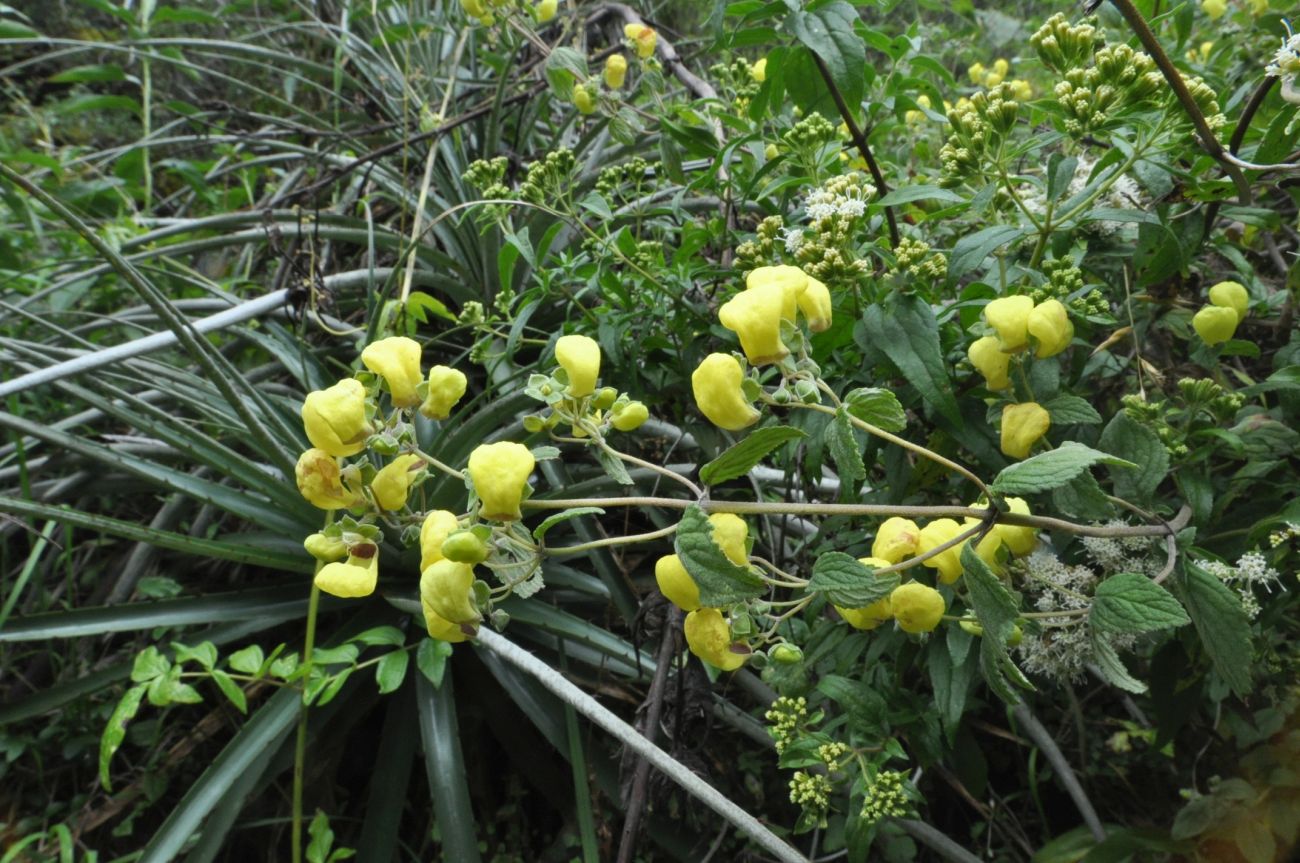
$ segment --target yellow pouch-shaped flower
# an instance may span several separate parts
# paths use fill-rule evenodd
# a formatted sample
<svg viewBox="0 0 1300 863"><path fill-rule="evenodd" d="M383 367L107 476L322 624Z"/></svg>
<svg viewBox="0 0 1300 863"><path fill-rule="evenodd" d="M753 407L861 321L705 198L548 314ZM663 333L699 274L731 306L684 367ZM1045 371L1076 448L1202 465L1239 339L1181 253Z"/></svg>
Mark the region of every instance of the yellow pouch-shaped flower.
<svg viewBox="0 0 1300 863"><path fill-rule="evenodd" d="M465 394L467 387L467 378L463 373L456 369L443 365L437 365L430 369L428 376L428 391L424 401L418 409L421 414L431 420L444 420L449 416L452 409Z"/></svg>
<svg viewBox="0 0 1300 863"><path fill-rule="evenodd" d="M391 511L400 510L406 505L410 484L416 473L424 467L424 462L420 457L413 454L401 454L377 473L371 484L372 493L381 509Z"/></svg>
<svg viewBox="0 0 1300 863"><path fill-rule="evenodd" d="M1002 415L1001 442L1001 451L1010 458L1022 459L1028 456L1033 445L1045 435L1050 427L1050 413L1035 401L1005 406Z"/></svg>
<svg viewBox="0 0 1300 863"><path fill-rule="evenodd" d="M900 628L909 633L920 633L933 631L941 620L946 608L942 595L935 589L915 581L910 581L901 585L893 591L890 598L894 617L898 622Z"/></svg>
<svg viewBox="0 0 1300 863"><path fill-rule="evenodd" d="M571 100L580 113L587 115L594 113L596 106L595 100L591 93L584 84L580 83L574 85L571 95Z"/></svg>
<svg viewBox="0 0 1300 863"><path fill-rule="evenodd" d="M1247 316L1250 302L1249 294L1244 286L1234 281L1224 281L1216 284L1210 288L1209 295L1210 303L1215 306L1231 308L1236 311L1238 323Z"/></svg>
<svg viewBox="0 0 1300 863"><path fill-rule="evenodd" d="M731 671L743 666L748 654L731 652L732 638L729 624L717 609L709 608L702 608L688 613L684 625L684 632L690 651L704 661L724 671Z"/></svg>
<svg viewBox="0 0 1300 863"><path fill-rule="evenodd" d="M871 630L893 617L891 597L887 597L862 608L847 608L835 605L836 611L853 627L860 630ZM861 563L874 569L879 569L890 565L890 561L875 556L858 559Z"/></svg>
<svg viewBox="0 0 1300 863"><path fill-rule="evenodd" d="M314 391L306 396L301 411L306 434L314 447L338 457L354 455L362 450L371 430L365 417L365 387L354 378L347 378L324 390Z"/></svg>
<svg viewBox="0 0 1300 863"><path fill-rule="evenodd" d="M747 358L752 364L759 365L779 361L790 353L780 338L780 329L785 293L781 285L769 282L742 291L720 307L718 313L719 319L723 326L737 334Z"/></svg>
<svg viewBox="0 0 1300 863"><path fill-rule="evenodd" d="M748 566L747 533L747 523L737 515L729 513L717 513L707 516L712 529L711 539L730 561L739 566Z"/></svg>
<svg viewBox="0 0 1300 863"><path fill-rule="evenodd" d="M613 54L608 57L605 64L603 75L604 82L608 88L615 90L619 89L623 86L628 66L625 57L620 54Z"/></svg>
<svg viewBox="0 0 1300 863"><path fill-rule="evenodd" d="M686 612L692 612L701 607L699 587L682 564L679 557L674 554L660 557L655 565L655 576L660 592L676 606Z"/></svg>
<svg viewBox="0 0 1300 863"><path fill-rule="evenodd" d="M295 475L297 486L303 497L316 507L326 510L333 510L351 508L359 503L359 496L343 485L339 465L336 458L323 449L313 448L303 452L295 466Z"/></svg>
<svg viewBox="0 0 1300 863"><path fill-rule="evenodd" d="M1239 322L1238 314L1235 308L1228 306L1208 305L1201 308L1192 319L1193 328L1207 345L1213 346L1230 340L1234 335Z"/></svg>
<svg viewBox="0 0 1300 863"><path fill-rule="evenodd" d="M818 280L808 276L806 289L798 295L797 300L798 308L806 320L810 331L815 332L822 332L828 329L832 323L832 300L828 287Z"/></svg>
<svg viewBox="0 0 1300 863"><path fill-rule="evenodd" d="M533 12L535 20L539 23L546 23L554 19L558 10L558 0L540 0L534 8Z"/></svg>
<svg viewBox="0 0 1300 863"><path fill-rule="evenodd" d="M1065 306L1056 299L1049 299L1035 306L1029 314L1027 327L1029 334L1038 342L1035 354L1038 358L1046 358L1057 355L1066 349L1073 339L1074 329Z"/></svg>
<svg viewBox="0 0 1300 863"><path fill-rule="evenodd" d="M749 70L751 78L758 83L763 83L765 79L767 61L767 57L761 58L751 65Z"/></svg>
<svg viewBox="0 0 1300 863"><path fill-rule="evenodd" d="M729 354L714 353L706 357L692 374L692 385L694 397L701 412L712 422L720 428L731 431L738 431L751 425L758 421L760 414L745 397L742 388L743 373L739 361Z"/></svg>
<svg viewBox="0 0 1300 863"><path fill-rule="evenodd" d="M974 341L968 350L968 356L972 364L985 379L987 388L991 390L1002 390L1010 386L1009 369L1011 358L1009 354L1003 351L1001 340L995 336L986 336Z"/></svg>
<svg viewBox="0 0 1300 863"><path fill-rule="evenodd" d="M913 556L917 553L920 531L915 522L909 519L895 516L886 520L880 527L873 542L871 553L873 559L883 560L888 564L894 564Z"/></svg>
<svg viewBox="0 0 1300 863"><path fill-rule="evenodd" d="M994 528L1012 555L1017 556L1023 556L1032 551L1037 545L1037 528L998 524ZM1006 502L1011 513L1023 515L1031 515L1030 510L1026 501L1021 498L1013 497L1007 497Z"/></svg>
<svg viewBox="0 0 1300 863"><path fill-rule="evenodd" d="M598 343L589 337L581 335L566 335L557 340L555 351L556 362L567 372L569 382L567 393L574 398L583 398L594 393L601 366L601 353Z"/></svg>
<svg viewBox="0 0 1300 863"><path fill-rule="evenodd" d="M446 510L429 511L422 524L420 534L421 561L420 568L422 572L434 563L443 559L442 548L443 543L450 534L460 528L456 515Z"/></svg>
<svg viewBox="0 0 1300 863"><path fill-rule="evenodd" d="M327 537L325 534L317 532L310 535L305 539L303 544L306 551L318 560L327 563L341 560L347 553L347 545L340 539Z"/></svg>
<svg viewBox="0 0 1300 863"><path fill-rule="evenodd" d="M377 546L367 544L354 547L346 561L330 563L321 568L314 578L315 585L322 591L331 595L343 598L357 598L367 596L374 592L377 583L378 567L378 550Z"/></svg>
<svg viewBox="0 0 1300 863"><path fill-rule="evenodd" d="M800 297L807 289L809 282L807 274L799 267L787 265L757 267L746 276L746 291L770 285L780 286L783 296L781 317L794 324L799 306L798 302Z"/></svg>
<svg viewBox="0 0 1300 863"><path fill-rule="evenodd" d="M483 17L489 13L481 0L460 0L460 4L463 10L471 17L478 19Z"/></svg>
<svg viewBox="0 0 1300 863"><path fill-rule="evenodd" d="M953 539L963 532L963 528L954 519L942 518L929 523L918 533L917 554L924 554ZM960 559L961 545L959 544L925 560L924 566L938 570L940 582L951 584L961 577L963 571Z"/></svg>
<svg viewBox="0 0 1300 863"><path fill-rule="evenodd" d="M1017 351L1027 344L1029 316L1034 306L1033 300L1029 296L1018 295L999 298L991 301L986 305L983 313L986 321L996 331L1005 351Z"/></svg>
<svg viewBox="0 0 1300 863"><path fill-rule="evenodd" d="M520 506L528 479L535 466L535 459L528 447L512 442L499 442L479 446L471 454L468 461L468 470L481 504L483 517L490 520L510 521L522 518Z"/></svg>
<svg viewBox="0 0 1300 863"><path fill-rule="evenodd" d="M624 30L625 36L633 42L638 57L643 60L648 59L654 54L657 42L657 34L655 30L643 24L626 24Z"/></svg>
<svg viewBox="0 0 1300 863"><path fill-rule="evenodd" d="M373 342L364 349L361 356L363 364L370 370L384 379L389 389L393 405L402 408L412 407L420 403L415 389L423 380L421 369L421 348L418 342L404 336L395 336Z"/></svg>
<svg viewBox="0 0 1300 863"><path fill-rule="evenodd" d="M622 408L613 412L611 416L611 425L617 430L626 432L634 430L639 427L648 419L649 415L647 407L639 401L633 401L628 403Z"/></svg>
<svg viewBox="0 0 1300 863"><path fill-rule="evenodd" d="M1202 0L1201 4L1201 8L1211 20L1217 20L1223 16L1226 12L1227 8L1226 0Z"/></svg>
<svg viewBox="0 0 1300 863"><path fill-rule="evenodd" d="M472 566L444 559L436 562L422 572L420 582L421 599L436 615L453 624L475 623L482 617L472 597L474 574Z"/></svg>

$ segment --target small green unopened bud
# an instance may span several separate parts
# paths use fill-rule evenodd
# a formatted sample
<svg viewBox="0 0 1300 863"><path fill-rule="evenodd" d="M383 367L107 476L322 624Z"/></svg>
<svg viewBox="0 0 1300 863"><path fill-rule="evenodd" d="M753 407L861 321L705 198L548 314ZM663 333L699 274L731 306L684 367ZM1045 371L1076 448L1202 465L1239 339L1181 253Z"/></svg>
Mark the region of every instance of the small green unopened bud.
<svg viewBox="0 0 1300 863"><path fill-rule="evenodd" d="M398 440L390 434L382 434L370 437L367 441L367 448L381 455L393 456L397 454L400 446Z"/></svg>
<svg viewBox="0 0 1300 863"><path fill-rule="evenodd" d="M613 387L603 387L596 392L593 403L594 407L601 410L606 410L612 407L618 398L619 394L617 389Z"/></svg>
<svg viewBox="0 0 1300 863"><path fill-rule="evenodd" d="M772 397L773 401L779 405L785 405L790 403L792 399L792 396L788 389L783 386L773 392Z"/></svg>
<svg viewBox="0 0 1300 863"><path fill-rule="evenodd" d="M780 643L769 650L769 655L773 662L788 665L796 664L803 661L803 651L796 645L789 643Z"/></svg>
<svg viewBox="0 0 1300 863"><path fill-rule="evenodd" d="M967 620L963 619L959 624L962 630L976 637L982 637L984 631L982 625L973 620Z"/></svg>
<svg viewBox="0 0 1300 863"><path fill-rule="evenodd" d="M447 536L441 547L441 552L444 557L455 562L473 565L480 563L488 557L488 549L485 543L470 530L458 530Z"/></svg>
<svg viewBox="0 0 1300 863"><path fill-rule="evenodd" d="M529 415L524 417L523 421L523 426L526 431L530 433L535 433L543 431L546 427L545 419L537 415Z"/></svg>
<svg viewBox="0 0 1300 863"><path fill-rule="evenodd" d="M490 622L493 628L498 631L503 631L510 621L510 616L505 610L497 609L490 614Z"/></svg>
<svg viewBox="0 0 1300 863"><path fill-rule="evenodd" d="M816 404L820 402L820 393L815 383L805 379L798 380L795 386L796 394L801 402L805 404Z"/></svg>
<svg viewBox="0 0 1300 863"><path fill-rule="evenodd" d="M1013 628L1007 639L1007 645L1011 647L1017 647L1022 641L1023 637L1023 633L1021 629L1018 625L1013 625Z"/></svg>

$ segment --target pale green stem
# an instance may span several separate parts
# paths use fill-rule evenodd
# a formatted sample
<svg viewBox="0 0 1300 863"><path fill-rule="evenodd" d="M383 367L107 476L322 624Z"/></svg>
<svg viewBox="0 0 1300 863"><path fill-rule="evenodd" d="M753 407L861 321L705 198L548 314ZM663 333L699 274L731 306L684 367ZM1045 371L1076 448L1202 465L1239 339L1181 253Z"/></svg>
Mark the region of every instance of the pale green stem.
<svg viewBox="0 0 1300 863"><path fill-rule="evenodd" d="M662 529L650 532L616 537L610 537L576 545L556 547L547 547L543 549L544 553L551 555L571 554L583 552L598 548L637 543L650 541L668 536L676 532L678 525L674 524Z"/></svg>

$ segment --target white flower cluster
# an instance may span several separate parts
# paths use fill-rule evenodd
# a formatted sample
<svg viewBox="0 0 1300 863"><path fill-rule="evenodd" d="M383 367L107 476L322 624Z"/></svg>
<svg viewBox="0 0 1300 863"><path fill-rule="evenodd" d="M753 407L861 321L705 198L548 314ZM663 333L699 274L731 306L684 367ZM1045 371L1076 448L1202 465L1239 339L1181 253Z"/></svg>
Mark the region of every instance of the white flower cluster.
<svg viewBox="0 0 1300 863"><path fill-rule="evenodd" d="M848 218L857 218L865 214L867 201L875 192L874 186L868 184L856 185L848 184L841 191L823 187L815 190L809 194L805 202L805 212L811 222L839 215Z"/></svg>
<svg viewBox="0 0 1300 863"><path fill-rule="evenodd" d="M1116 179L1102 195L1094 202L1094 206L1118 209L1143 209L1150 200L1135 181L1127 174ZM1087 186L1097 160L1083 154L1078 159L1075 171L1064 197L1065 201L1081 193ZM1040 216L1046 213L1046 197L1043 191L1037 187L1023 186L1017 191L1027 210ZM1091 221L1083 227L1105 236L1113 235L1126 224L1115 221ZM1111 173L1115 171L1113 167L1106 169Z"/></svg>
<svg viewBox="0 0 1300 863"><path fill-rule="evenodd" d="M1273 77L1292 76L1300 71L1300 34L1292 33L1289 24L1284 21L1288 35L1266 67L1266 76Z"/></svg>
<svg viewBox="0 0 1300 863"><path fill-rule="evenodd" d="M1253 620L1260 612L1261 608L1254 592L1255 587L1263 587L1266 592L1271 592L1273 585L1280 579L1280 573L1269 565L1263 554L1257 551L1244 553L1238 560L1235 567L1219 561L1203 561L1198 564L1206 571L1223 581L1238 594L1243 608L1249 618Z"/></svg>
<svg viewBox="0 0 1300 863"><path fill-rule="evenodd" d="M1084 537L1081 542L1088 556L1097 563L1109 574L1127 572L1153 576L1162 568L1164 562L1161 558L1151 556L1151 540L1146 537L1122 537L1118 538ZM1123 520L1115 519L1106 523L1105 527L1120 527L1129 526Z"/></svg>

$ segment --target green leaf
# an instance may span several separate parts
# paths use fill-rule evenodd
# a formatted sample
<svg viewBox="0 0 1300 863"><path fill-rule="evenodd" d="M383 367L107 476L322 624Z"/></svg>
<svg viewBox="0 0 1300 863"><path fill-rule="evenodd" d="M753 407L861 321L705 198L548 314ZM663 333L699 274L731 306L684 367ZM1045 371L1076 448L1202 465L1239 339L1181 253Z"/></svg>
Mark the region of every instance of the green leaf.
<svg viewBox="0 0 1300 863"><path fill-rule="evenodd" d="M585 55L570 47L560 46L552 49L545 65L545 74L556 96L564 100L568 99L575 84L587 78L589 74Z"/></svg>
<svg viewBox="0 0 1300 863"><path fill-rule="evenodd" d="M376 666L376 680L380 694L386 694L394 691L399 688L405 678L409 664L409 653L403 649L398 649L386 654Z"/></svg>
<svg viewBox="0 0 1300 863"><path fill-rule="evenodd" d="M1182 582L1184 603L1216 670L1236 694L1243 697L1249 694L1253 654L1249 621L1237 596L1220 580L1193 562L1187 561Z"/></svg>
<svg viewBox="0 0 1300 863"><path fill-rule="evenodd" d="M1089 616L1090 623L1100 631L1140 633L1183 626L1191 622L1183 608L1173 596L1146 576L1130 573L1120 573L1103 580L1096 590Z"/></svg>
<svg viewBox="0 0 1300 863"><path fill-rule="evenodd" d="M674 540L675 550L685 568L700 588L701 604L710 607L719 607L757 597L764 592L764 581L748 567L734 564L712 540L712 528L705 511L693 503L682 515Z"/></svg>
<svg viewBox="0 0 1300 863"><path fill-rule="evenodd" d="M306 851L306 858L309 863L326 863L328 857L334 841L334 833L330 827L328 816L318 808L308 828L309 836L311 840Z"/></svg>
<svg viewBox="0 0 1300 863"><path fill-rule="evenodd" d="M961 414L952 392L947 369L940 344L937 321L928 303L919 296L895 293L881 305L871 305L864 314L862 325L867 341L885 353L909 383L915 387L925 401L955 424L962 424Z"/></svg>
<svg viewBox="0 0 1300 863"><path fill-rule="evenodd" d="M854 434L854 430L845 407L841 405L837 410L834 419L826 425L824 437L827 448L837 467L841 478L848 482L864 479L867 474L861 453L861 448Z"/></svg>
<svg viewBox="0 0 1300 863"><path fill-rule="evenodd" d="M125 692L112 713L101 737L99 756L99 773L101 784L106 791L111 790L109 768L112 757L125 738L127 724L137 714L147 689L144 684L131 687Z"/></svg>
<svg viewBox="0 0 1300 863"><path fill-rule="evenodd" d="M198 662L206 670L210 670L216 665L218 658L218 653L215 645L210 642L204 642L193 648L174 641L172 645L175 661L179 664L190 661Z"/></svg>
<svg viewBox="0 0 1300 863"><path fill-rule="evenodd" d="M1146 685L1131 676L1105 633L1094 625L1089 625L1089 637L1095 660L1104 678L1113 685L1131 693L1140 694L1146 691Z"/></svg>
<svg viewBox="0 0 1300 863"><path fill-rule="evenodd" d="M428 638L421 642L417 650L416 660L417 668L432 685L435 689L440 687L447 667L447 662L453 651L452 644L436 639Z"/></svg>
<svg viewBox="0 0 1300 863"><path fill-rule="evenodd" d="M885 206L892 206L922 200L935 200L953 203L960 203L966 200L963 196L951 190L931 185L914 185L895 189L874 203Z"/></svg>
<svg viewBox="0 0 1300 863"><path fill-rule="evenodd" d="M1166 448L1154 431L1130 418L1126 412L1120 411L1112 418L1103 431L1097 445L1106 451L1141 465L1141 470L1112 472L1115 491L1118 496L1139 504L1150 501L1156 489L1169 473L1170 458Z"/></svg>
<svg viewBox="0 0 1300 863"><path fill-rule="evenodd" d="M951 279L956 279L979 267L987 257L997 249L1023 236L1026 232L1025 228L1009 225L998 225L981 230L963 237L955 244L949 259L948 274Z"/></svg>
<svg viewBox="0 0 1300 863"><path fill-rule="evenodd" d="M225 672L215 668L211 673L213 680L221 691L241 713L247 715L247 700L243 689Z"/></svg>
<svg viewBox="0 0 1300 863"><path fill-rule="evenodd" d="M789 441L806 437L806 433L799 429L787 426L774 426L757 429L743 439L703 466L699 472L701 481L707 485L715 485L745 475L763 459Z"/></svg>
<svg viewBox="0 0 1300 863"><path fill-rule="evenodd" d="M96 64L94 65L85 65L69 68L50 77L49 81L53 83L64 83L68 84L77 83L118 82L127 79L123 68L115 64Z"/></svg>
<svg viewBox="0 0 1300 863"><path fill-rule="evenodd" d="M829 601L836 605L847 608L861 608L888 597L899 584L899 576L894 572L876 577L874 570L846 553L836 551L821 554L815 562L807 590L824 594Z"/></svg>
<svg viewBox="0 0 1300 863"><path fill-rule="evenodd" d="M786 19L788 27L798 40L822 59L830 73L831 79L851 109L856 111L862 102L865 86L866 49L853 28L859 18L856 10L844 0L836 0L815 10L792 12Z"/></svg>
<svg viewBox="0 0 1300 863"><path fill-rule="evenodd" d="M1134 468L1139 467L1134 463L1073 441L1067 441L1056 449L1033 456L1023 461L1011 465L1001 471L989 487L994 493L1015 495L1051 490L1065 485L1097 463Z"/></svg>
<svg viewBox="0 0 1300 863"><path fill-rule="evenodd" d="M598 507L578 507L567 509L549 516L540 523L533 531L534 538L540 542L548 531L556 525L565 521L585 515L599 515L604 514L604 510Z"/></svg>
<svg viewBox="0 0 1300 863"><path fill-rule="evenodd" d="M131 680L136 683L146 683L164 675L171 669L171 662L155 647L151 646L146 648L136 656L131 674Z"/></svg>
<svg viewBox="0 0 1300 863"><path fill-rule="evenodd" d="M348 639L348 641L369 646L377 646L382 645L400 647L405 644L405 634L395 626L379 626L365 631Z"/></svg>
<svg viewBox="0 0 1300 863"><path fill-rule="evenodd" d="M458 710L454 687L454 675L448 674L436 690L422 677L415 678L420 730L426 771L435 822L440 826L442 858L460 863L478 863L481 859L478 847L480 825L475 816L469 791L458 725Z"/></svg>
<svg viewBox="0 0 1300 863"><path fill-rule="evenodd" d="M597 459L608 476L621 485L628 486L635 485L623 462L603 449L596 449Z"/></svg>
<svg viewBox="0 0 1300 863"><path fill-rule="evenodd" d="M83 94L69 98L55 105L55 113L62 115L68 115L98 110L123 111L138 115L141 113L140 103L135 99L124 95L96 94Z"/></svg>
<svg viewBox="0 0 1300 863"><path fill-rule="evenodd" d="M1050 414L1052 426L1072 424L1098 424L1102 423L1102 417L1087 400L1074 395L1060 395L1041 404Z"/></svg>
<svg viewBox="0 0 1300 863"><path fill-rule="evenodd" d="M245 674L254 675L258 674L264 662L264 656L262 648L255 644L244 648L230 655L227 660L231 669Z"/></svg>
<svg viewBox="0 0 1300 863"><path fill-rule="evenodd" d="M907 418L902 406L893 392L885 389L870 387L863 387L852 390L844 396L844 403L849 414L863 421L889 432L900 432L907 426Z"/></svg>
<svg viewBox="0 0 1300 863"><path fill-rule="evenodd" d="M1007 641L1011 635L1019 612L1019 602L977 554L972 541L963 544L961 556L965 583L973 610L984 632L980 639L980 666L986 680L992 690L1007 703L1014 705L1021 701L1012 684L1031 690L1035 689L1010 658L1007 648Z"/></svg>

